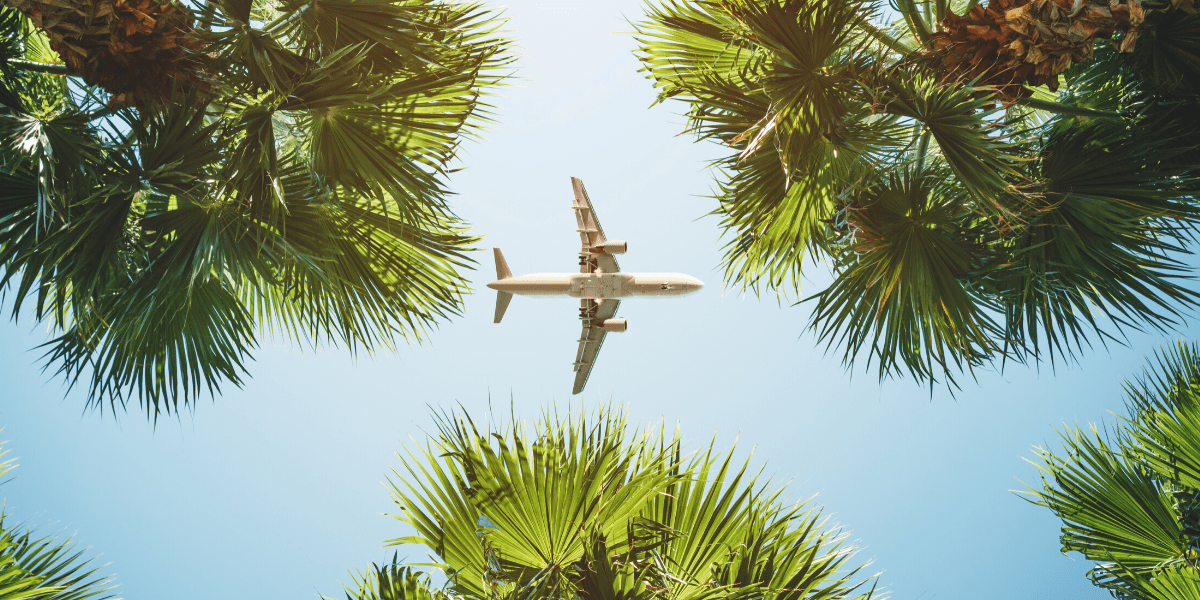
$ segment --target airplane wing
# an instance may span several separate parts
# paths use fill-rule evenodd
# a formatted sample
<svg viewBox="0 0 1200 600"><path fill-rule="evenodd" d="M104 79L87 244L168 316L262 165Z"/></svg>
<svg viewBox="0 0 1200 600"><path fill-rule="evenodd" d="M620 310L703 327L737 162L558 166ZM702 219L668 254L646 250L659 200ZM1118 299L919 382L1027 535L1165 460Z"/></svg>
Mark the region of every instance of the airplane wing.
<svg viewBox="0 0 1200 600"><path fill-rule="evenodd" d="M574 193L573 207L576 217L582 245L580 256L581 273L592 273L598 270L608 273L615 273L620 271L619 265L613 255L593 252L592 248L607 240L582 183L580 179L571 177Z"/></svg>
<svg viewBox="0 0 1200 600"><path fill-rule="evenodd" d="M580 314L582 322L582 332L578 347L576 360L574 364L576 375L572 394L580 394L585 386L606 335L607 331L598 325L603 320L613 318L620 304L620 300L610 300L598 301L584 298L581 303Z"/></svg>

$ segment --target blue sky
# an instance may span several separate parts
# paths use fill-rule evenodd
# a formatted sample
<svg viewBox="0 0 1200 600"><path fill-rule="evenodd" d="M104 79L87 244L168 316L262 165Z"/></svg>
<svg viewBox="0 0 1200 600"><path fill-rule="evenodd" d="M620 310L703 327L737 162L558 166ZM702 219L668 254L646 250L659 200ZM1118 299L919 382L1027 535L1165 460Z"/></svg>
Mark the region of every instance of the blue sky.
<svg viewBox="0 0 1200 600"><path fill-rule="evenodd" d="M684 136L681 104L649 107L655 92L638 71L626 22L643 14L639 2L513 2L507 27L522 49L520 76L495 99L498 122L480 143L467 144L453 182L455 208L491 246L502 248L514 273L574 271L579 242L571 211L570 175L584 180L607 234L630 241L621 265L628 271L679 271L707 282L701 293L675 300L632 300L621 304L630 331L609 336L583 398L628 406L633 421L678 423L693 449L716 437L719 445L739 444L797 499L809 498L848 530L896 600L1048 598L1078 600L1109 597L1086 582L1087 561L1059 553L1057 520L1009 491L1037 481L1037 469L1025 461L1034 445L1057 445L1054 427L1102 420L1121 408L1120 381L1139 370L1146 355L1163 342L1196 336L1192 326L1167 334L1131 335L1128 347L1098 348L1070 368L1010 366L1004 373L982 372L955 397L903 381L878 384L871 372L849 373L805 331L809 307L722 290L718 220L702 217L714 207L706 164L722 150ZM515 298L501 326L491 323L495 294L483 286L494 276L490 253L481 252L465 314L432 332L427 343L372 357L331 349L312 351L265 339L245 387L199 403L194 413L151 426L142 415L83 412L84 397L39 370L37 346L47 339L44 327L25 320L0 326L0 423L7 448L20 459L15 479L0 488L10 514L48 533L73 534L118 582L124 599L314 598L317 593L339 597L348 571L392 556L381 541L406 535L383 484L398 451L433 428L429 407L486 410L532 418L548 406L578 406L584 399L569 396L578 325L575 300ZM817 265L803 287L806 296L822 288L829 274ZM400 552L416 562L425 556L414 547Z"/></svg>

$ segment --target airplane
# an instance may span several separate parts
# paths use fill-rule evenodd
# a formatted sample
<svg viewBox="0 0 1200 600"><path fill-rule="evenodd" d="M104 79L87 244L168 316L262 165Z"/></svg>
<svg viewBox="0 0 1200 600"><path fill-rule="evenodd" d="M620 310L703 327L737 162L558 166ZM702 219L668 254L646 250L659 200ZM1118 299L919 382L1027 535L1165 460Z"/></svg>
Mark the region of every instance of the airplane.
<svg viewBox="0 0 1200 600"><path fill-rule="evenodd" d="M581 180L571 177L574 195L573 207L582 244L579 256L580 274L564 273L540 273L514 277L500 249L494 248L497 280L486 285L497 291L494 323L500 323L514 294L528 296L565 296L582 299L579 314L582 324L582 332L574 365L576 375L572 395L582 393L607 332L626 332L629 321L615 317L622 298L638 296L661 297L683 296L697 291L705 285L693 276L677 273L622 273L614 255L626 253L627 243L622 240L607 240Z"/></svg>

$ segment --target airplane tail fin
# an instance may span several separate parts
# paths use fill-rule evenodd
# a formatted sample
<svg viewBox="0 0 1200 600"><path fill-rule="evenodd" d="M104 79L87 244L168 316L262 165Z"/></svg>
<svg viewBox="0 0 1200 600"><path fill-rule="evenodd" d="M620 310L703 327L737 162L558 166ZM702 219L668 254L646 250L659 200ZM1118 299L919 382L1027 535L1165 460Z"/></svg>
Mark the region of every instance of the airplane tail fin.
<svg viewBox="0 0 1200 600"><path fill-rule="evenodd" d="M498 290L495 310L494 323L500 323L512 299L512 293ZM514 277L500 249L494 247L494 254L498 281Z"/></svg>
<svg viewBox="0 0 1200 600"><path fill-rule="evenodd" d="M514 277L513 276L501 251L499 248L494 248L494 253L497 275L497 279L501 280L506 279Z"/></svg>
<svg viewBox="0 0 1200 600"><path fill-rule="evenodd" d="M495 312L494 323L500 323L506 311L513 296L511 292L497 291L497 298Z"/></svg>

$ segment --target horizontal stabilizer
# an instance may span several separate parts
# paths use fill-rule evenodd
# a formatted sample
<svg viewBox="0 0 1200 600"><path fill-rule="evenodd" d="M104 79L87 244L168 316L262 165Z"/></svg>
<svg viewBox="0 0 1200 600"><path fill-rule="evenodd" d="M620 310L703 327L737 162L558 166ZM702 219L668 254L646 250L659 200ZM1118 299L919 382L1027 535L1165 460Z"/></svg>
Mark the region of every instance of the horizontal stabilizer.
<svg viewBox="0 0 1200 600"><path fill-rule="evenodd" d="M512 299L513 295L511 292L498 291L495 312L494 323L500 323Z"/></svg>
<svg viewBox="0 0 1200 600"><path fill-rule="evenodd" d="M497 275L497 279L500 280L508 279L513 277L512 273L500 249L498 248L494 248L494 253ZM499 322L499 315L497 318L497 322Z"/></svg>

